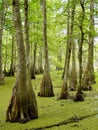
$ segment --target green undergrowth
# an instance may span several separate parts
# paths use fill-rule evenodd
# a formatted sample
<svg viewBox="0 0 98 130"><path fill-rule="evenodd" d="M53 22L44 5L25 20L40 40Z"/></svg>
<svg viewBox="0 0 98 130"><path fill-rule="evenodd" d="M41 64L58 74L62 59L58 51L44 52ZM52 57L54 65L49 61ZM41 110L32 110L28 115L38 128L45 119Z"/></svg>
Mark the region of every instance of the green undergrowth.
<svg viewBox="0 0 98 130"><path fill-rule="evenodd" d="M73 117L80 117L88 115L92 115L94 113L98 112L98 94L97 89L98 85L97 81L96 83L97 84L93 85L94 90L89 92L85 92L87 95L87 97L85 97L85 101L83 102L74 102L70 99L66 100L60 100L58 99L58 95L60 94L62 82L61 75L62 73L59 71L55 71L57 72L51 73L52 77L55 95L55 97L47 98L42 97L38 97L37 94L39 91L42 75L38 75L36 76L36 80L32 80L33 87L35 91L37 99L38 107L39 118L28 122L26 124L14 123L6 123L5 121L6 115L6 111L10 98L11 98L12 90L13 87L15 82L15 78L13 77L6 77L5 80L6 81L5 85L1 85L0 88L0 130L24 130L29 129L42 127L58 123L66 120ZM98 130L98 116L97 114L94 116L92 116L88 118L86 118L78 122L71 123L66 125L62 125L57 127L49 128L49 130ZM97 72L96 75L96 82L98 78L97 77ZM70 92L70 94L75 94L75 91L74 93Z"/></svg>

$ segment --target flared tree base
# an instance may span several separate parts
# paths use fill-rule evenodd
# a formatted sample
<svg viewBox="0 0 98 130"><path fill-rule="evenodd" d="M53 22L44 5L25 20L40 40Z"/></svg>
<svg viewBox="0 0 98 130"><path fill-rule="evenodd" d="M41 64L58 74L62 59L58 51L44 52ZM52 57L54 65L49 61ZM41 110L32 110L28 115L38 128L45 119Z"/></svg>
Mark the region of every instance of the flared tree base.
<svg viewBox="0 0 98 130"><path fill-rule="evenodd" d="M77 81L77 80L76 76L75 76L71 77L71 79L69 81L69 87L68 87L70 91L76 91ZM75 75L75 74L74 73L74 75Z"/></svg>
<svg viewBox="0 0 98 130"><path fill-rule="evenodd" d="M32 102L31 100L31 104L30 104L28 99L24 99L24 101L22 101L22 105L20 100L19 98L18 91L18 87L16 84L13 89L13 91L11 99L8 107L6 113L6 122L16 122L25 123L30 120L38 118L38 113L36 108L38 107L34 107L37 105L36 104L35 102L33 106L32 105L31 106Z"/></svg>
<svg viewBox="0 0 98 130"><path fill-rule="evenodd" d="M82 91L81 93L77 93L73 100L75 102L84 101L83 95Z"/></svg>
<svg viewBox="0 0 98 130"><path fill-rule="evenodd" d="M48 86L43 86L43 88L41 89L41 91L38 93L38 96L40 96L40 97L54 97L54 93L53 93L53 86L52 85L50 86L49 84ZM44 89L46 89L44 90ZM47 90L45 91L45 90ZM45 85L45 84L44 84Z"/></svg>
<svg viewBox="0 0 98 130"><path fill-rule="evenodd" d="M53 97L54 95L52 83L51 79L49 74L47 73L48 74L44 74L43 77L41 85L39 94L38 95L42 97Z"/></svg>
<svg viewBox="0 0 98 130"><path fill-rule="evenodd" d="M61 93L60 98L61 99L69 99L69 95L68 91L66 92Z"/></svg>
<svg viewBox="0 0 98 130"><path fill-rule="evenodd" d="M54 97L54 93L48 93L50 94L45 93L47 94L38 92L38 96L43 97Z"/></svg>

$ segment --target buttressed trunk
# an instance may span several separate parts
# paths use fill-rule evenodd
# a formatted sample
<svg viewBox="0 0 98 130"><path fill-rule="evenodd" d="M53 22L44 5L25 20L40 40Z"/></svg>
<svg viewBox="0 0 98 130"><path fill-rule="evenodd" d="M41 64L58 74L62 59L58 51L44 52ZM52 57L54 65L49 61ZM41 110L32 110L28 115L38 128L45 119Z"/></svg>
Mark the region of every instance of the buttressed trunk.
<svg viewBox="0 0 98 130"><path fill-rule="evenodd" d="M48 56L48 52L47 37L47 25L46 10L46 0L43 0L43 7L42 5L43 9L43 34L44 44L44 48L45 62L44 70L42 82L41 84L39 96L45 97L49 97L54 96L53 87L51 79L49 69Z"/></svg>
<svg viewBox="0 0 98 130"><path fill-rule="evenodd" d="M93 34L94 30L94 2L95 1L91 0L90 5L90 23L89 32L90 30L89 37L89 42L88 47L89 45L88 50L88 58L86 70L85 69L84 75L82 80L82 84L83 90L92 90L91 84L92 85L94 83L95 83L94 66L93 60L94 54L94 38Z"/></svg>
<svg viewBox="0 0 98 130"><path fill-rule="evenodd" d="M39 117L38 116L37 104L35 95L34 91L32 87L31 79L30 66L30 51L29 36L29 26L28 21L29 23L28 18L28 0L24 0L25 15L25 36L26 50L26 69L27 83L28 97L28 111L30 112L28 112L31 119Z"/></svg>
<svg viewBox="0 0 98 130"><path fill-rule="evenodd" d="M31 119L39 117L38 116L37 109L35 110L34 106L36 106L36 102L33 102L34 103L32 108L31 110L32 102L33 101L35 100L32 98L31 97L31 92L29 95L30 89L28 89L27 77L26 72L26 63L25 52L23 36L22 29L21 19L20 12L20 7L19 0L13 0L13 7L14 23L16 32L17 42L18 59L18 65L16 81L15 86L14 86L11 99L6 113L6 121L15 122L20 122L24 123ZM34 96L33 92L32 95Z"/></svg>

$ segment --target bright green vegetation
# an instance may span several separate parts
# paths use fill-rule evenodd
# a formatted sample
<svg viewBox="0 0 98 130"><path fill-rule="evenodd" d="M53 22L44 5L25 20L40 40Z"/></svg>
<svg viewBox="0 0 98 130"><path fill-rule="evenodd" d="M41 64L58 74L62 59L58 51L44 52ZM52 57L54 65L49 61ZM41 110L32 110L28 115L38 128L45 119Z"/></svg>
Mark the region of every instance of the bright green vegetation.
<svg viewBox="0 0 98 130"><path fill-rule="evenodd" d="M80 117L87 115L90 115L96 112L98 112L98 94L97 83L94 86L94 88L92 92L86 92L88 96L86 97L84 102L74 102L70 99L66 100L58 100L58 98L61 88L60 86L62 85L61 76L62 72L56 71L53 74L52 72L53 86L54 84L55 97L50 98L38 97L37 95L38 108L39 114L39 118L35 120L30 121L25 124L15 123L6 123L5 120L7 106L8 106L11 95L13 85L14 85L15 78L11 77L8 77L4 80L6 80L6 84L0 86L0 130L23 130L33 128L43 127L49 125L56 124L63 121L75 116ZM78 122L68 124L57 127L49 128L49 130L98 130L98 113L97 115L89 117ZM36 94L36 96L39 91L39 89L41 81L41 75L38 75L36 79L32 81L34 90L35 90ZM74 92L69 92L72 94L74 94ZM97 77L96 80L97 81Z"/></svg>

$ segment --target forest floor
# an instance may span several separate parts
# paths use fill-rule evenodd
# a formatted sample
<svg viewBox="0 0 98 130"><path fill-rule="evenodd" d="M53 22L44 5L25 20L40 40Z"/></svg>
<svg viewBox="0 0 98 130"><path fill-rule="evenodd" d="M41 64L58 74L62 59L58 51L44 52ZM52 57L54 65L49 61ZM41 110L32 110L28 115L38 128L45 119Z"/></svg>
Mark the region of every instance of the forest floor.
<svg viewBox="0 0 98 130"><path fill-rule="evenodd" d="M61 75L62 74L61 71L56 71L52 73L51 72L53 84L54 87L55 97L47 98L42 97L38 97L37 94L39 91L42 75L37 75L35 80L32 80L33 87L35 91L37 99L38 107L39 118L35 120L30 121L25 124L15 123L6 123L5 121L6 115L6 111L9 101L11 97L12 89L14 85L15 81L15 77L6 77L5 80L6 81L5 85L1 85L0 88L0 130L44 130L88 130L98 130L98 84L97 82L94 86L93 84L93 91L83 92L87 95L84 102L73 102L73 100L72 99L64 100L59 100L59 96L61 89L62 82ZM98 80L98 74L96 74L96 83ZM71 95L75 95L76 92L70 92Z"/></svg>

